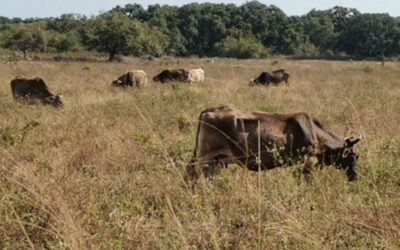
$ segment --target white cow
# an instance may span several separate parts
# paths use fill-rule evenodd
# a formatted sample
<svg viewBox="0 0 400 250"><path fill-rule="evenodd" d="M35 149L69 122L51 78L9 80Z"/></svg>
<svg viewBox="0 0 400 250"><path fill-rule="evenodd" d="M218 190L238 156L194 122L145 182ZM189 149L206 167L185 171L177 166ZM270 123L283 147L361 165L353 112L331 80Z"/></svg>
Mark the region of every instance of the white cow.
<svg viewBox="0 0 400 250"><path fill-rule="evenodd" d="M189 79L190 83L195 82L204 82L204 70L201 68L197 68L199 69L190 69L189 72Z"/></svg>
<svg viewBox="0 0 400 250"><path fill-rule="evenodd" d="M147 74L142 70L134 70L130 71L132 72L136 82L136 86L140 88L143 87L145 87L147 84Z"/></svg>

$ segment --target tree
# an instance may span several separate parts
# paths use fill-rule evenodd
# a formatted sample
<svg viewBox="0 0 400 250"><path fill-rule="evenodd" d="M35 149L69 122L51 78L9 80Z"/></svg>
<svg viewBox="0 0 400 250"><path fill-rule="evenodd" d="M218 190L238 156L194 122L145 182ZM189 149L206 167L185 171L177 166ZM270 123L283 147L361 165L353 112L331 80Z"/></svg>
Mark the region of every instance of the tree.
<svg viewBox="0 0 400 250"><path fill-rule="evenodd" d="M111 12L102 15L86 23L85 27L81 28L81 35L83 43L90 49L94 49L100 52L106 52L109 56L109 61L112 61L117 54L130 55L128 54L139 55L148 54L158 56L162 55L168 40L158 29L141 22L133 20L121 12Z"/></svg>
<svg viewBox="0 0 400 250"><path fill-rule="evenodd" d="M81 36L84 44L90 49L95 49L100 52L105 52L109 54L109 61L113 60L117 54L127 54L132 46L132 42L135 34L133 33L130 19L125 15L121 13L107 13L88 21L83 29L81 29Z"/></svg>
<svg viewBox="0 0 400 250"><path fill-rule="evenodd" d="M400 22L386 14L364 14L356 17L351 20L344 31L340 35L338 39L337 48L351 55L374 57L381 57L391 55L398 55L400 52L399 43L400 45Z"/></svg>
<svg viewBox="0 0 400 250"><path fill-rule="evenodd" d="M64 14L57 18L50 18L46 21L47 27L47 29L56 31L60 33L64 33L69 32L73 30L77 30L77 29L86 19L86 17L82 15L76 14Z"/></svg>
<svg viewBox="0 0 400 250"><path fill-rule="evenodd" d="M268 50L254 37L243 37L237 38L230 36L215 45L218 56L237 58L243 59L248 58L262 58L268 56Z"/></svg>
<svg viewBox="0 0 400 250"><path fill-rule="evenodd" d="M348 8L336 6L329 10L328 11L332 18L333 23L334 27L334 32L339 33L343 32L351 20L353 18L360 15L361 13L355 9L353 8Z"/></svg>
<svg viewBox="0 0 400 250"><path fill-rule="evenodd" d="M48 47L53 48L58 52L64 52L78 50L79 46L79 37L78 35L75 31L71 31L66 33L53 32L49 32L48 35Z"/></svg>
<svg viewBox="0 0 400 250"><path fill-rule="evenodd" d="M296 35L293 28L291 26L290 21L284 13L284 12L274 5L267 6L257 1L253 1L243 4L240 8L245 22L250 24L252 33L261 41L264 46L269 48L273 53L284 53L288 54L293 53L293 45L296 41Z"/></svg>
<svg viewBox="0 0 400 250"><path fill-rule="evenodd" d="M2 34L3 47L12 49L16 49L21 50L26 60L28 51L37 51L41 50L44 51L46 47L46 32L42 27L42 23L31 23L29 24L14 24L8 25L6 30Z"/></svg>
<svg viewBox="0 0 400 250"><path fill-rule="evenodd" d="M306 40L310 41L315 47L319 49L319 54L329 54L333 53L337 35L334 30L334 26L332 17L329 13L329 11L323 11L311 10L303 19L303 34L306 34Z"/></svg>
<svg viewBox="0 0 400 250"><path fill-rule="evenodd" d="M136 55L134 56L151 55L159 57L163 55L169 43L167 35L162 33L157 27L151 26L149 24L136 21L132 21L132 31L134 35L134 39L131 42L131 46L127 54Z"/></svg>
<svg viewBox="0 0 400 250"><path fill-rule="evenodd" d="M160 31L168 36L168 45L165 51L167 54L174 55L185 55L187 51L185 45L185 39L179 29L179 25L181 21L178 17L178 7L165 5L163 6L157 5L152 5L148 6L146 22L153 27L157 27Z"/></svg>

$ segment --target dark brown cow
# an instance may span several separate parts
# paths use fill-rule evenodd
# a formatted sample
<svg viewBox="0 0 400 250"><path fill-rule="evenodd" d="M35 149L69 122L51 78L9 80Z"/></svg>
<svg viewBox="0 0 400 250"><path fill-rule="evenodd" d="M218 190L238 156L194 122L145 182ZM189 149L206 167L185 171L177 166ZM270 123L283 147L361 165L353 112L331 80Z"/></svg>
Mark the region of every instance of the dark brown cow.
<svg viewBox="0 0 400 250"><path fill-rule="evenodd" d="M157 82L158 81L162 83L173 81L190 82L191 80L188 71L184 69L176 69L172 70L163 70L162 72L157 75L153 77L153 81Z"/></svg>
<svg viewBox="0 0 400 250"><path fill-rule="evenodd" d="M25 100L29 104L33 104L38 101L44 104L50 105L57 108L63 108L63 103L60 95L54 95L49 91L47 86L42 78L27 79L25 78L14 78L10 83L13 96L16 99L21 99Z"/></svg>
<svg viewBox="0 0 400 250"><path fill-rule="evenodd" d="M260 169L264 170L304 162L308 159L317 159L320 165L333 165L346 170L347 177L351 181L356 179L355 166L358 156L353 147L361 138L355 138L341 139L324 128L320 122L305 113L285 114L273 114L262 112L254 112L246 113L225 107L212 108L202 111L200 115L193 159L187 167L187 176L192 180L197 180L202 172L208 179L222 167L230 163L234 163L246 166L249 170L259 171L258 158L260 162ZM309 175L309 170L306 163L303 172Z"/></svg>
<svg viewBox="0 0 400 250"><path fill-rule="evenodd" d="M125 87L129 86L133 87L136 83L135 78L132 71L127 71L127 72L123 74L119 77L118 78L113 80L112 83L113 86L116 86Z"/></svg>
<svg viewBox="0 0 400 250"><path fill-rule="evenodd" d="M290 75L287 71L283 69L279 69L271 72L263 72L255 79L250 80L250 84L260 84L264 85L277 84L282 83L280 82L285 81L286 84L288 84L288 80L290 76Z"/></svg>

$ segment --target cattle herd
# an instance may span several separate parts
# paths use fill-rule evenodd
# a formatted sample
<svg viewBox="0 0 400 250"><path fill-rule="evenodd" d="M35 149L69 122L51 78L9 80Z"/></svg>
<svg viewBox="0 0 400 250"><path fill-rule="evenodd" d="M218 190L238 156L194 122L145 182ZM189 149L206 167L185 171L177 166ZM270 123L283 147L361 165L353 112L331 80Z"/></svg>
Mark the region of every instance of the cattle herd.
<svg viewBox="0 0 400 250"><path fill-rule="evenodd" d="M300 163L304 164L303 172L307 180L310 175L310 168L314 165L324 166L333 165L340 169L345 170L349 181L356 180L355 166L358 158L358 154L353 146L361 140L361 136L342 139L335 135L324 127L321 122L306 113L282 114L274 114L263 112L244 112L225 106L205 109L200 113L193 156L186 168L186 180L196 182L201 175L210 180L223 168L232 163L241 165L252 171L264 170L282 166L289 166ZM62 96L52 94L42 78L29 79L17 77L10 82L13 97L28 104L40 103L50 105L57 108L63 108ZM185 82L189 84L196 82L204 82L204 72L202 68L188 70L182 69L164 70L151 79L155 82L165 83L173 81ZM144 88L147 84L147 74L142 70L133 70L126 72L112 81L112 86ZM249 85L259 84L263 85L278 84L283 81L288 85L289 74L286 70L281 69L270 72L263 72L256 78L250 80ZM314 159L316 163L309 165L310 159Z"/></svg>

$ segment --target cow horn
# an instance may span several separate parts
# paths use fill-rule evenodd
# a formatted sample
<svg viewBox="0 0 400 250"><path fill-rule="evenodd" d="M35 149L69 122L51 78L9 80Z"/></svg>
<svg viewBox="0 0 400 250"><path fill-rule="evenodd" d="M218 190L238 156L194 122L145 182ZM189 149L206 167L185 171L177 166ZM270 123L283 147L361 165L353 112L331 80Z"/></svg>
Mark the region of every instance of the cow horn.
<svg viewBox="0 0 400 250"><path fill-rule="evenodd" d="M361 140L363 139L363 137L361 133L357 138L353 137L354 136L348 137L345 139L345 147L349 147L348 148L352 147L356 144Z"/></svg>
<svg viewBox="0 0 400 250"><path fill-rule="evenodd" d="M51 101L51 102L55 100L55 96L49 96L48 95L47 100Z"/></svg>

